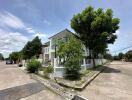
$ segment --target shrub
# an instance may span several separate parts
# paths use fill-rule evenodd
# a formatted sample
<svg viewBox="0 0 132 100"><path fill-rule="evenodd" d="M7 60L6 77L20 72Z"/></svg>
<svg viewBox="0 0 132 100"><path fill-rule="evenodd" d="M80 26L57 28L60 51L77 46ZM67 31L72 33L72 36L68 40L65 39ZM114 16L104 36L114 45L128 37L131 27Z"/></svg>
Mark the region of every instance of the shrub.
<svg viewBox="0 0 132 100"><path fill-rule="evenodd" d="M49 74L53 72L53 66L49 65L49 66L44 68L43 72L45 77L48 78L49 78Z"/></svg>
<svg viewBox="0 0 132 100"><path fill-rule="evenodd" d="M68 59L64 65L66 69L66 74L65 78L71 80L75 80L80 78L80 68L81 70L80 66L81 66L78 60L72 59L69 60Z"/></svg>
<svg viewBox="0 0 132 100"><path fill-rule="evenodd" d="M82 60L83 56L83 50L81 41L77 39L73 36L70 36L70 37L66 43L60 42L58 45L58 52L57 50L59 58L64 60L63 64L64 62L65 72L65 78L73 80L79 79L80 77L81 64L80 61Z"/></svg>
<svg viewBox="0 0 132 100"><path fill-rule="evenodd" d="M41 68L41 63L37 60L33 58L34 59L29 60L27 63L27 71L30 73L37 73L39 68Z"/></svg>
<svg viewBox="0 0 132 100"><path fill-rule="evenodd" d="M44 69L44 73L52 73L53 71L53 66L50 65Z"/></svg>

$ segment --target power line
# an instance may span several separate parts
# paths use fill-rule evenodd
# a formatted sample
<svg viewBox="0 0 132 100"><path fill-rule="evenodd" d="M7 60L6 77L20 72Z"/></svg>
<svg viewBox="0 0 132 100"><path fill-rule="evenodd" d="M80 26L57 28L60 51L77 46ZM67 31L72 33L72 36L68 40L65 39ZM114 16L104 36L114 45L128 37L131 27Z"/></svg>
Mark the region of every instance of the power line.
<svg viewBox="0 0 132 100"><path fill-rule="evenodd" d="M110 52L113 53L115 53L120 51L124 51L123 50L131 48L132 46L129 46L124 48L114 51Z"/></svg>

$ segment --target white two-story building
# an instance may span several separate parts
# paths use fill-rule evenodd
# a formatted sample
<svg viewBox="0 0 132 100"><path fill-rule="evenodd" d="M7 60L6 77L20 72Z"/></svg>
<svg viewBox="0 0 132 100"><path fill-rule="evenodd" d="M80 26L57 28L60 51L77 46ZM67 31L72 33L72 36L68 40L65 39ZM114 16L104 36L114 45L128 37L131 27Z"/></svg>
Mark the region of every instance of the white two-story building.
<svg viewBox="0 0 132 100"><path fill-rule="evenodd" d="M54 76L56 77L60 77L64 76L65 72L65 67L58 61L60 61L57 56L56 51L57 48L56 41L61 40L65 41L66 42L68 40L69 36L74 35L76 35L67 29L62 30L64 31L59 32L56 34L50 37L48 42L46 42L43 46L43 51L42 49L43 53L43 66L45 66L45 67L49 64L51 64L53 66L54 70ZM90 59L88 59L89 54L89 50L84 46L83 47L84 52L83 54L84 58L81 63L82 63L82 68L80 69L85 70L89 68L92 67L93 63L92 65L92 60ZM105 61L100 59L99 59L94 61L96 62L94 63L99 64L101 64Z"/></svg>

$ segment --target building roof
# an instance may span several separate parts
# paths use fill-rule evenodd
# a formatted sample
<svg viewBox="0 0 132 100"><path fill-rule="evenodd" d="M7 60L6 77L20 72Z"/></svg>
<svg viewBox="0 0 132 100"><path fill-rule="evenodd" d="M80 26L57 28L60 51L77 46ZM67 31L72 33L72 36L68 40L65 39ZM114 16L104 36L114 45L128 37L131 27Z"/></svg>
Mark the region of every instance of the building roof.
<svg viewBox="0 0 132 100"><path fill-rule="evenodd" d="M66 29L63 30L52 36L47 39L50 39L66 31L71 33L75 35L74 33L70 31L66 28Z"/></svg>
<svg viewBox="0 0 132 100"><path fill-rule="evenodd" d="M61 34L66 31L69 32L75 36L78 37L77 34L76 34L72 32L66 28L66 29L63 30L52 36L47 39L50 39L60 34ZM43 44L45 45L42 46L46 46L50 45L50 43L49 41Z"/></svg>
<svg viewBox="0 0 132 100"><path fill-rule="evenodd" d="M44 43L43 46L49 46L50 44L49 40L48 42Z"/></svg>

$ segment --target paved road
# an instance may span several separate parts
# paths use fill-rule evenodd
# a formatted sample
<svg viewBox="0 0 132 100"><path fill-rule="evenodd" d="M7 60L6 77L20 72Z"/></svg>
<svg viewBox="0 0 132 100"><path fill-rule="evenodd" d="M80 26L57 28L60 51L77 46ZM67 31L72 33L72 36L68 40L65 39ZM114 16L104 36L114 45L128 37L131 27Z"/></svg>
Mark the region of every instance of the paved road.
<svg viewBox="0 0 132 100"><path fill-rule="evenodd" d="M108 66L104 72L103 72L88 86L87 86L85 90L79 93L90 100L132 100L132 63L124 62L115 62L117 61L113 62Z"/></svg>
<svg viewBox="0 0 132 100"><path fill-rule="evenodd" d="M5 62L0 62L0 100L17 100L21 99L22 100L61 100L63 99L59 96L50 91L46 88L40 83L32 79L30 79L29 75L23 72L20 68L15 65L6 65Z"/></svg>

